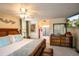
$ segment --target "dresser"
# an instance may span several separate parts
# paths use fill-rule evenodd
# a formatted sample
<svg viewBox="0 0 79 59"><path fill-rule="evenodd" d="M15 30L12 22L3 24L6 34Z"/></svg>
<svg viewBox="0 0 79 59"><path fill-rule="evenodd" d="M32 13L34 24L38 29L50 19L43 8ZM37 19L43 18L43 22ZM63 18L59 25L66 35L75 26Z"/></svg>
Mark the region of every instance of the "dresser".
<svg viewBox="0 0 79 59"><path fill-rule="evenodd" d="M67 36L67 37L63 35L58 36L52 35L50 37L50 45L57 46L61 46L68 47L72 47L72 45L73 43L72 44L73 40L72 36Z"/></svg>

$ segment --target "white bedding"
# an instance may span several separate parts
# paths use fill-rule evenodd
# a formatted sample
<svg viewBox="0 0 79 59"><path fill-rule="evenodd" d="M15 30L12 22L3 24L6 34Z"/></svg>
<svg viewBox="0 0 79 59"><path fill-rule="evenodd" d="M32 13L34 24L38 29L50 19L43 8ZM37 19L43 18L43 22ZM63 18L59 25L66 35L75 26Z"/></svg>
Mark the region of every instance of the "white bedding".
<svg viewBox="0 0 79 59"><path fill-rule="evenodd" d="M10 54L19 49L25 45L31 42L32 41L34 40L28 39L23 39L23 40L18 42L14 42L14 43L9 45L5 47L0 48L0 56L6 56Z"/></svg>

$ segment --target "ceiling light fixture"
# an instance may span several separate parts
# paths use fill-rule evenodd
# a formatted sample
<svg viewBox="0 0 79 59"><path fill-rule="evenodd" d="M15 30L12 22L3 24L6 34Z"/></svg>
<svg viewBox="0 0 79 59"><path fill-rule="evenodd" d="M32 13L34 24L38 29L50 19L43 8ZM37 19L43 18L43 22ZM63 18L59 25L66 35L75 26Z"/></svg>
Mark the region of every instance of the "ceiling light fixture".
<svg viewBox="0 0 79 59"><path fill-rule="evenodd" d="M25 18L27 10L24 8L20 8L20 18Z"/></svg>
<svg viewBox="0 0 79 59"><path fill-rule="evenodd" d="M24 8L20 8L20 18L23 20L27 21L31 20L31 18L28 14L27 16L27 9Z"/></svg>
<svg viewBox="0 0 79 59"><path fill-rule="evenodd" d="M23 8L20 8L20 11L24 13L27 12L27 9Z"/></svg>

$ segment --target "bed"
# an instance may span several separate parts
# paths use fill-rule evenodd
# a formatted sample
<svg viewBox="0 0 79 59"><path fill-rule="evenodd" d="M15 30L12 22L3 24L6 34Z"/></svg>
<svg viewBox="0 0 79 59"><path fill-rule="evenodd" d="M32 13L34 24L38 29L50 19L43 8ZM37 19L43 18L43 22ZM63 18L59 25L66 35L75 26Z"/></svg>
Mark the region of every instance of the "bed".
<svg viewBox="0 0 79 59"><path fill-rule="evenodd" d="M0 47L0 56L40 56L42 52L46 46L46 41L43 39L25 39L21 40L22 41L12 43L4 47ZM11 35L21 34L18 32L18 29L0 29L0 37Z"/></svg>

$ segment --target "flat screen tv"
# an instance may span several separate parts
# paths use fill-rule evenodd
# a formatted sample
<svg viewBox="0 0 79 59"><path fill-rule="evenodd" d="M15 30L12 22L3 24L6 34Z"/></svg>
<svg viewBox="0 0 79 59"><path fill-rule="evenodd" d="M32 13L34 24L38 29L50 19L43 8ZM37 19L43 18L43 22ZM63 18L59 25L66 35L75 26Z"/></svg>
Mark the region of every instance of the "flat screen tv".
<svg viewBox="0 0 79 59"><path fill-rule="evenodd" d="M79 14L78 14L71 16L67 17L67 27L74 27L79 28Z"/></svg>

